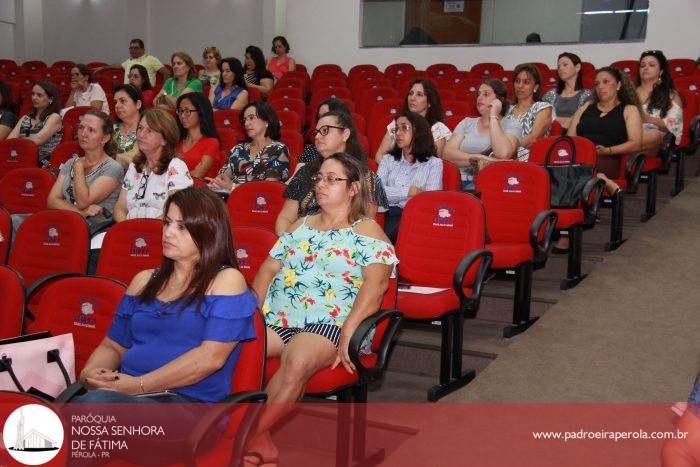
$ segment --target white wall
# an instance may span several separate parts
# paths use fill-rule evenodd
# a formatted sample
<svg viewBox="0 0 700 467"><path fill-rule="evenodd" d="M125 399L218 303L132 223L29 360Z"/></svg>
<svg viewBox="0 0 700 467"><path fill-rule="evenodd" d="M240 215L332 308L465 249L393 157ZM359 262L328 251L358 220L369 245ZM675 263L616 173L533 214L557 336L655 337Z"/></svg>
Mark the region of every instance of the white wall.
<svg viewBox="0 0 700 467"><path fill-rule="evenodd" d="M4 1L0 1L0 57L6 57L14 60L15 53L14 48L15 48L14 39L16 19L15 6L15 2L12 0L8 0Z"/></svg>
<svg viewBox="0 0 700 467"><path fill-rule="evenodd" d="M382 69L391 63L410 62L422 70L430 64L442 62L453 63L460 69L469 69L473 64L484 61L497 61L512 69L516 65L524 61L539 61L554 64L560 51L568 50L577 53L585 60L599 67L620 59L637 58L642 51L652 48L664 50L669 58L684 57L696 58L700 52L700 29L697 22L700 17L700 0L665 0L652 3L645 42L605 44L580 44L548 45L444 47L359 48L360 0L303 0L303 7L288 8L286 14L286 35L294 52L294 56L299 62L311 67L324 63L338 63L347 71L353 65L364 63L375 63Z"/></svg>

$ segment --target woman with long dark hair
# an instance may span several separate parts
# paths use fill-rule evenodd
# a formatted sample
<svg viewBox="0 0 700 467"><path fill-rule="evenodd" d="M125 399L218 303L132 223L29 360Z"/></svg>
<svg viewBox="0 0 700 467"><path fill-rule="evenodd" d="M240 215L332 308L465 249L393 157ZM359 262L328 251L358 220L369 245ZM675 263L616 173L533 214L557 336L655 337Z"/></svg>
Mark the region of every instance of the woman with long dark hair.
<svg viewBox="0 0 700 467"><path fill-rule="evenodd" d="M581 64L581 60L578 55L568 52L564 52L558 56L557 65L558 80L556 90L551 90L547 92L542 96L541 101L550 103L554 107L556 119L562 126L564 130L568 129L571 118L578 108L579 108L593 96L592 90L584 89L583 82L583 72Z"/></svg>
<svg viewBox="0 0 700 467"><path fill-rule="evenodd" d="M255 46L251 45L245 48L245 79L249 87L258 88L264 96L268 94L273 90L274 82L274 77L267 69L264 55L261 49Z"/></svg>
<svg viewBox="0 0 700 467"><path fill-rule="evenodd" d="M177 100L176 110L178 117L177 123L180 130L181 140L176 149L176 154L185 161L192 177L214 177L218 169L219 151L219 137L215 127L212 108L208 99L200 91L181 95Z"/></svg>
<svg viewBox="0 0 700 467"><path fill-rule="evenodd" d="M138 146L136 142L137 136L137 128L141 112L145 109L144 99L140 90L131 84L119 84L114 89L114 105L116 120L114 127L114 137L117 148L117 154L116 159L126 169L129 165L134 157L138 152Z"/></svg>
<svg viewBox="0 0 700 467"><path fill-rule="evenodd" d="M246 89L246 82L244 78L243 67L238 59L232 57L228 57L221 60L219 64L220 76L220 80L217 86L211 86L209 94L209 98L214 110L227 109L241 110L248 104L249 98L248 92Z"/></svg>
<svg viewBox="0 0 700 467"><path fill-rule="evenodd" d="M17 122L16 109L12 97L11 89L7 83L0 79L0 141L5 140L10 133Z"/></svg>
<svg viewBox="0 0 700 467"><path fill-rule="evenodd" d="M143 95L145 108L151 108L153 105L154 95L152 83L150 82L149 75L146 69L143 65L136 64L131 67L128 75L129 83L137 88Z"/></svg>
<svg viewBox="0 0 700 467"><path fill-rule="evenodd" d="M257 303L237 268L228 214L225 205L219 197L209 191L191 187L174 193L166 202L162 237L163 259L159 269L142 271L134 277L118 307L107 335L91 355L78 380L91 390L77 401L94 403L107 402L218 402L231 393L231 376L240 352L238 342L255 338L253 318ZM180 423L191 427L197 415L173 406L183 418ZM133 396L143 396L147 399L137 399ZM158 391L161 395L147 396Z"/></svg>
<svg viewBox="0 0 700 467"><path fill-rule="evenodd" d="M273 38L271 51L274 55L268 62L267 67L268 71L274 76L275 80L279 79L287 72L296 70L296 62L290 55L289 57L290 46L287 40L284 36L277 36Z"/></svg>

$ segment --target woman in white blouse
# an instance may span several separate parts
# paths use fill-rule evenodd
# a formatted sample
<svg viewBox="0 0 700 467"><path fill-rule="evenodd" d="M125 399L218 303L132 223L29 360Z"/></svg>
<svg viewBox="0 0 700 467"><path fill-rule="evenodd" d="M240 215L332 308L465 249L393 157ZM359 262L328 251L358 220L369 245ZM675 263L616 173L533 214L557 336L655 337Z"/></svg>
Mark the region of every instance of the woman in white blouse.
<svg viewBox="0 0 700 467"><path fill-rule="evenodd" d="M70 70L71 86L71 93L65 107L62 112L62 116L68 110L73 107L84 106L90 106L109 115L110 111L105 92L99 83L92 82L92 77L91 72L87 66L83 64L77 64Z"/></svg>
<svg viewBox="0 0 700 467"><path fill-rule="evenodd" d="M129 165L114 212L115 222L136 218L162 218L166 198L174 191L191 186L193 182L186 165L184 161L174 156L180 135L178 127L174 119L168 112L158 109L149 109L144 112L138 125L137 134L138 153Z"/></svg>
<svg viewBox="0 0 700 467"><path fill-rule="evenodd" d="M436 149L434 154L441 157L446 141L450 138L451 134L450 130L443 122L443 112L441 104L441 100L437 89L431 81L419 78L412 81L409 88L409 91L404 101L403 112L409 111L417 113L424 117L427 121L431 130ZM395 142L393 130L396 124L393 120L387 127L387 131L375 155L375 160L380 163L382 158L394 148Z"/></svg>
<svg viewBox="0 0 700 467"><path fill-rule="evenodd" d="M382 158L379 166L378 173L387 196L389 204L389 210L386 215L384 228L388 237L395 243L403 209L408 201L414 196L425 191L441 190L443 165L442 160L434 155L436 150L432 134L427 120L418 113L405 111L398 114L395 120L392 132L395 140L395 147L387 156Z"/></svg>

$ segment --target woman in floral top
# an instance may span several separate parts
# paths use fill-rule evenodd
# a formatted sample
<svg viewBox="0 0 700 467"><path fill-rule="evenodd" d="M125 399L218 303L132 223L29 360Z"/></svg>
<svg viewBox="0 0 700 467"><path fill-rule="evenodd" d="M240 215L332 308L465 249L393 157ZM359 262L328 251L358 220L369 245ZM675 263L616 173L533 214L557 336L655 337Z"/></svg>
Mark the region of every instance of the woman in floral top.
<svg viewBox="0 0 700 467"><path fill-rule="evenodd" d="M141 111L145 108L143 95L139 89L130 84L120 84L114 88L114 108L117 121L114 125L114 129L115 133L114 137L117 145L117 160L126 170L133 159L138 152L138 147L136 143L137 135L137 128L139 121Z"/></svg>
<svg viewBox="0 0 700 467"><path fill-rule="evenodd" d="M241 116L241 123L245 130L249 141L236 145L230 152L226 162L215 178L206 178L211 189L231 191L241 184L249 181L260 180L269 180L286 181L289 175L289 153L286 145L277 141L280 137L280 125L279 120L273 108L265 102L257 101L246 106Z"/></svg>
<svg viewBox="0 0 700 467"><path fill-rule="evenodd" d="M367 186L363 181L367 170L361 162L345 153L337 153L325 159L314 179L317 200L320 207L319 213L297 220L278 241L261 267L252 285L260 300L267 325L267 356L281 358L281 366L267 385L268 400L275 403L294 402L300 400L309 379L318 371L328 366L334 368L341 364L349 373L356 371L347 353L351 336L363 320L377 311L388 285L388 280L397 261L394 250L379 225L367 218L369 207ZM258 433L250 450L263 459L275 458L276 452L267 432L279 415L266 412L261 419Z"/></svg>
<svg viewBox="0 0 700 467"><path fill-rule="evenodd" d="M191 186L193 181L184 161L174 156L175 150L179 140L179 129L173 117L168 113L159 109L149 109L144 112L138 126L138 153L128 167L114 211L115 222L136 218L162 218L166 198L173 192Z"/></svg>

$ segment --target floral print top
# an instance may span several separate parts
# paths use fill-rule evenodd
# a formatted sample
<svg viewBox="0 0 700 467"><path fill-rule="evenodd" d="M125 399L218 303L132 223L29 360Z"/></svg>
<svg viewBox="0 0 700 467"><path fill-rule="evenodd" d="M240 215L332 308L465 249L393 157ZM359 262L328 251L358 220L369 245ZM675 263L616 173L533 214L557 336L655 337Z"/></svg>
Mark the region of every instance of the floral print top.
<svg viewBox="0 0 700 467"><path fill-rule="evenodd" d="M272 179L286 181L289 175L290 158L287 146L279 142L274 141L260 150L257 154L250 154L251 142L240 143L232 148L223 167L220 169L220 173L229 175L234 183L244 183L250 181Z"/></svg>
<svg viewBox="0 0 700 467"><path fill-rule="evenodd" d="M675 136L675 143L678 145L681 141L683 129L683 111L672 99L671 106L664 117L662 117L660 108L649 111L648 106L648 102L643 103L642 108L644 112L656 118L661 118L666 126L668 131ZM647 130L652 129L659 129L656 125L649 123L643 123L643 129Z"/></svg>
<svg viewBox="0 0 700 467"><path fill-rule="evenodd" d="M293 232L282 235L270 252L270 256L282 262L282 267L270 284L262 310L268 325L300 328L308 324L331 324L341 327L351 311L354 301L363 283L362 267L376 263L396 266L398 262L393 246L383 241L355 233L354 226L365 219L359 220L347 228L324 231L315 230L307 225L305 216L303 223Z"/></svg>
<svg viewBox="0 0 700 467"><path fill-rule="evenodd" d="M126 153L132 151L136 144L137 134L136 130L130 133L121 133L121 125L118 123L114 123L114 139L117 145L117 153L120 154Z"/></svg>
<svg viewBox="0 0 700 467"><path fill-rule="evenodd" d="M170 191L183 189L193 185L193 180L184 161L173 156L167 168L162 174L138 172L134 164L130 162L122 184L122 190L126 190L127 219L142 218L159 218L163 216L163 210L166 199Z"/></svg>

